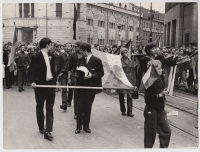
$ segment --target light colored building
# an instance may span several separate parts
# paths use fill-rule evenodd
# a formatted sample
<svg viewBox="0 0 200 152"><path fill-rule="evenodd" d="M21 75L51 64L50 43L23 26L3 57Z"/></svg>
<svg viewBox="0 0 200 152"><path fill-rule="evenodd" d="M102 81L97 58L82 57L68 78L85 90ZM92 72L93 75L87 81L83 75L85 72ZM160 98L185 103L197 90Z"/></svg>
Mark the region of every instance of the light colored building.
<svg viewBox="0 0 200 152"><path fill-rule="evenodd" d="M167 3L165 4L165 8L164 27L164 44L165 46L178 47L184 46L188 47L189 45L189 43L197 43L198 41L198 8L197 3L191 2L187 3Z"/></svg>
<svg viewBox="0 0 200 152"><path fill-rule="evenodd" d="M35 42L39 41L42 37L49 37L53 42L59 41L62 43L70 42L74 43L73 36L73 27L74 7L74 3L3 3L3 21L2 19L3 26L3 41L8 43L8 41L12 42L13 37L14 25L14 21L18 32L18 42ZM138 22L139 12L133 10L115 5L111 3L78 3L77 8L78 13L77 30L77 38L82 41L86 41L92 44L99 43L97 44L104 45L108 44L111 45L116 44L119 40L122 42L127 42L130 38L133 44L136 44L137 26ZM121 26L121 30L119 31L118 27L119 23ZM127 4L128 7L131 6Z"/></svg>

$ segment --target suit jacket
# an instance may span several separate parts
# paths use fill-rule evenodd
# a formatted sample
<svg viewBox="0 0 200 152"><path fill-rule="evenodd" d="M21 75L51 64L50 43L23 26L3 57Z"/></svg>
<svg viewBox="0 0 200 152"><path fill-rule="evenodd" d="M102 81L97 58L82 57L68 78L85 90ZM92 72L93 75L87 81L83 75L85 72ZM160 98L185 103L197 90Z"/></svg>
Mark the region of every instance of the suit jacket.
<svg viewBox="0 0 200 152"><path fill-rule="evenodd" d="M92 75L92 77L88 79L82 80L81 82L77 80L77 85L86 86L98 87L102 87L102 82L101 78L103 77L104 73L102 61L98 58L92 55L88 63L86 64L85 56L84 58L83 56L80 60L79 58L78 64L78 68L80 66L85 66L89 71ZM102 89L80 89L80 91L84 91L92 94L96 94L102 92Z"/></svg>
<svg viewBox="0 0 200 152"><path fill-rule="evenodd" d="M69 71L73 70L74 73L76 70L76 68L78 64L78 59L77 52L72 52L70 56L69 63L69 68L68 69Z"/></svg>
<svg viewBox="0 0 200 152"><path fill-rule="evenodd" d="M139 87L142 79L143 74L145 74L147 70L147 64L150 60L151 59L147 56L145 56L141 58L140 62L140 66L137 74L136 85L139 89ZM176 60L170 60L166 59L162 56L159 55L155 57L155 60L161 60L159 61L163 64L161 65L172 66L176 65ZM163 76L161 76L161 79L163 79Z"/></svg>
<svg viewBox="0 0 200 152"><path fill-rule="evenodd" d="M39 85L45 85L46 79L46 75L47 69L45 60L43 55L41 51L39 51L39 52L33 55L31 61L30 65L27 71L28 77L32 83L35 83ZM54 84L56 84L56 80L55 63L55 57L52 53L48 53L48 54L50 61L50 65L53 78Z"/></svg>
<svg viewBox="0 0 200 152"><path fill-rule="evenodd" d="M68 71L69 63L70 54L68 54L65 52L63 53L61 53L58 58L57 72L57 76L58 75L63 72L67 72Z"/></svg>

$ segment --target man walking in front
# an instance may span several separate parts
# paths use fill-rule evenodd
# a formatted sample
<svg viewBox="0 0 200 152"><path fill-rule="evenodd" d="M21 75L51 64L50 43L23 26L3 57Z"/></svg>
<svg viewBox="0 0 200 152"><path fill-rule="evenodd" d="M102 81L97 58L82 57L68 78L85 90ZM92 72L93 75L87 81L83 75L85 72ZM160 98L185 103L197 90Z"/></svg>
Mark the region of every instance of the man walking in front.
<svg viewBox="0 0 200 152"><path fill-rule="evenodd" d="M51 133L53 129L53 109L55 98L55 88L47 88L37 87L34 85L55 85L56 83L55 61L55 57L52 53L48 52L51 50L52 44L51 46L52 41L48 38L43 38L39 43L41 51L40 51L33 56L30 65L28 69L28 76L31 82L32 82L31 86L33 87L35 92L36 106L37 123L39 128L39 132L43 134L45 139L52 140L53 136L52 137ZM46 99L46 115L44 118L43 106L44 108L44 102ZM44 119L46 116L46 130L44 127Z"/></svg>
<svg viewBox="0 0 200 152"><path fill-rule="evenodd" d="M102 82L101 78L102 78L104 74L102 61L98 58L92 55L91 49L91 45L87 43L82 43L80 46L80 52L83 56L83 57L79 59L78 64L77 74L78 76L77 85L83 86L98 87L102 87ZM102 89L78 89L79 100L78 102L77 121L77 127L75 131L76 134L80 133L80 132L82 129L82 124L83 126L83 130L88 133L91 133L91 131L89 127L90 119L91 114L92 104L95 98L95 94L102 92ZM87 68L88 72L85 74L83 80L80 76L78 71L82 68L81 67Z"/></svg>

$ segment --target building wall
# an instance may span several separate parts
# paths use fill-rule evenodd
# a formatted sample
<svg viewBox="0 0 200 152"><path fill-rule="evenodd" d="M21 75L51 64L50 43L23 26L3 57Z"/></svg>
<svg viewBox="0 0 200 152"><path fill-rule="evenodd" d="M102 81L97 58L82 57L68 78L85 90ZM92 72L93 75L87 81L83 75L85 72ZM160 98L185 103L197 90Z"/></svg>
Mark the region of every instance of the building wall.
<svg viewBox="0 0 200 152"><path fill-rule="evenodd" d="M164 40L164 45L167 46L174 46L172 45L173 43L176 45L173 47L180 47L184 45L186 45L185 42L185 34L188 33L189 33L189 42L197 42L198 40L198 13L197 4L195 3L176 3L176 5L169 5L166 13L165 14L164 20L165 28L164 30L168 31L170 28L170 31L165 33L163 37L165 41ZM172 42L173 41L173 37L172 36L174 31L176 31L176 35L175 42ZM171 26L173 25L172 23L175 19L176 21L176 25L175 27ZM170 27L167 26L170 24ZM174 27L175 29L175 30L173 29Z"/></svg>
<svg viewBox="0 0 200 152"><path fill-rule="evenodd" d="M3 29L3 41L7 42L10 41L12 42L13 37L14 21L18 31L18 41L22 41L23 31L23 27L30 27L33 31L33 42L38 41L44 37L48 37L54 41L59 41L62 43L70 42L74 43L73 36L73 20L74 4L70 3L62 3L62 18L56 17L56 3L34 3L34 18L19 18L19 3L4 3L3 6L3 22L5 26ZM127 9L116 7L118 6L110 6L106 4L81 3L80 18L77 23L77 38L83 41L87 41L88 36L93 39L93 44L98 43L98 39L104 39L104 44L108 44L110 40L115 40L115 44L119 39L119 33L120 35L120 40L127 42L130 38L133 44L137 43L136 42L136 35L138 35L137 27L139 22L138 21L139 13L134 11L128 10L133 6L127 4ZM93 18L93 26L87 26L87 18ZM98 27L98 21L103 19L105 22L105 27ZM125 30L118 31L117 26L119 23L125 26ZM108 28L108 22L115 22L115 29ZM129 31L129 26L133 26L133 31ZM10 9L12 11L6 11Z"/></svg>

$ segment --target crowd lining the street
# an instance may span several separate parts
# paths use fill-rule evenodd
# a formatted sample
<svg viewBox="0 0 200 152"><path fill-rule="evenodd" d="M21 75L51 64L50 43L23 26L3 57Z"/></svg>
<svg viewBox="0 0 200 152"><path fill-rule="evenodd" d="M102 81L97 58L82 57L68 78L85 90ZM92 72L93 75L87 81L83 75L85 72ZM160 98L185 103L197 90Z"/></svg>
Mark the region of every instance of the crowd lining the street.
<svg viewBox="0 0 200 152"><path fill-rule="evenodd" d="M6 86L6 90L12 87L12 85L18 85L19 87L19 91L23 91L23 85L30 85L30 83L26 76L26 74L21 74L19 69L17 67L19 67L17 62L17 58L19 58L20 52L24 51L26 55L22 57L27 59L27 64L22 66L27 69L31 60L31 58L34 54L40 50L39 45L38 43L20 42L18 42L15 55L16 59L15 60L15 70L11 72L9 71L9 67L7 66L9 59L10 51L11 53L12 43L10 42L6 42L8 43L3 42L3 63L5 66L5 74L4 83L2 83ZM175 84L175 88L185 88L185 92L190 92L196 95L197 95L198 91L197 90L197 74L198 74L197 70L198 68L196 66L196 75L194 74L193 69L190 68L184 71L179 72L177 68L176 75ZM157 54L160 55L164 56L165 58L169 58L172 56L177 56L179 61L189 58L191 55L198 51L197 47L195 45L193 46L190 45L190 47L173 48L169 47L157 47ZM76 44L67 43L63 44L61 44L58 40L57 42L53 42L53 46L52 51L56 58L56 68L58 65L58 58L61 53L65 52L64 49L67 48L73 52L75 51ZM107 53L114 54L115 52L118 48L117 44L111 46L107 45L102 45L94 44L91 48ZM132 55L137 54L145 54L144 49L145 47L141 45L137 45L137 46L132 45L131 48L131 53ZM126 43L125 43L121 46L125 46ZM58 91L61 89L55 89Z"/></svg>

